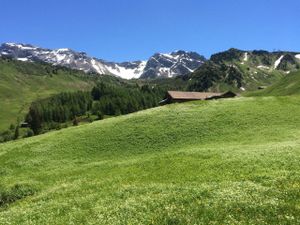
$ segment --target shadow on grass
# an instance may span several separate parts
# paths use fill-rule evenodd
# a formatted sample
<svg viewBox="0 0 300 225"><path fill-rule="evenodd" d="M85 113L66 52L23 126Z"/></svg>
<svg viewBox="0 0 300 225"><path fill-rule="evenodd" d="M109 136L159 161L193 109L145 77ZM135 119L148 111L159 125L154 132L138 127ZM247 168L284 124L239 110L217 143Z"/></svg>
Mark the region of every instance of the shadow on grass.
<svg viewBox="0 0 300 225"><path fill-rule="evenodd" d="M37 192L37 189L27 184L16 184L10 188L6 188L2 186L0 186L0 208L5 207L11 204L28 196L30 196Z"/></svg>

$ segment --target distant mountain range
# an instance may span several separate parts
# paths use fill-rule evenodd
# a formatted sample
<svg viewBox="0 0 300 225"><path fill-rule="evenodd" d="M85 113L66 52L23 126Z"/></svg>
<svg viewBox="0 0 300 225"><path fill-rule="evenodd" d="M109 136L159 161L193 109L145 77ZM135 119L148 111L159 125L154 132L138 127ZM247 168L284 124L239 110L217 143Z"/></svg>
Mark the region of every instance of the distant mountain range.
<svg viewBox="0 0 300 225"><path fill-rule="evenodd" d="M41 61L55 65L59 65L69 67L69 68L82 70L86 72L95 72L101 74L115 75L125 79L140 78L144 79L162 77L174 77L191 73L201 66L206 60L204 57L195 52L177 51L167 54L156 53L146 61L139 61L118 63L110 62L90 56L83 52L77 52L67 48L54 50L42 48L27 44L5 43L0 46L0 55L9 57L23 61L33 61L31 62Z"/></svg>
<svg viewBox="0 0 300 225"><path fill-rule="evenodd" d="M12 58L22 61L37 62L44 62L56 65L63 66L88 72L95 72L101 74L113 75L119 77L127 79L138 78L142 79L165 78L172 78L176 77L183 80L186 84L187 89L193 91L225 91L230 90L240 92L251 90L256 90L261 86L268 86L288 75L289 73L300 69L300 52L281 51L271 52L260 50L246 51L232 48L226 51L214 54L207 60L202 56L195 52L177 51L167 54L157 53L152 56L146 61L140 61L117 63L91 57L85 53L76 51L69 49L58 49L54 50L41 48L26 44L6 43L0 46L0 56Z"/></svg>

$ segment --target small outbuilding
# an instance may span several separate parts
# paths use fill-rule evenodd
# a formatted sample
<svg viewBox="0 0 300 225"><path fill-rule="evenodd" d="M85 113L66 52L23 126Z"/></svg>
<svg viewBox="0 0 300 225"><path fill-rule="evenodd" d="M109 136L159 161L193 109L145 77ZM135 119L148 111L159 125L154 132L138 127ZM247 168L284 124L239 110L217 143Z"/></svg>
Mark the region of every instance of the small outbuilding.
<svg viewBox="0 0 300 225"><path fill-rule="evenodd" d="M207 100L223 98L231 98L236 96L236 94L230 91L224 93L206 92L192 92L172 91L168 91L164 100L162 100L159 104L161 105L173 103L177 103L195 100Z"/></svg>
<svg viewBox="0 0 300 225"><path fill-rule="evenodd" d="M26 122L21 122L20 125L21 128L25 128L29 127L29 124Z"/></svg>

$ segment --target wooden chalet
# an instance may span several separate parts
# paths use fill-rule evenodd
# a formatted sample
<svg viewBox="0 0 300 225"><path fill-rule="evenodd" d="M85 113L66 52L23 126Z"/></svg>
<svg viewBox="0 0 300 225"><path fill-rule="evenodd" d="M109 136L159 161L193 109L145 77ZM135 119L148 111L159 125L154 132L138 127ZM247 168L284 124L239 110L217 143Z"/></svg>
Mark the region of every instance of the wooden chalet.
<svg viewBox="0 0 300 225"><path fill-rule="evenodd" d="M192 92L172 91L168 91L164 100L162 100L159 104L161 105L173 103L177 103L195 100L209 100L223 98L231 98L236 96L236 94L230 91L224 93L204 92Z"/></svg>

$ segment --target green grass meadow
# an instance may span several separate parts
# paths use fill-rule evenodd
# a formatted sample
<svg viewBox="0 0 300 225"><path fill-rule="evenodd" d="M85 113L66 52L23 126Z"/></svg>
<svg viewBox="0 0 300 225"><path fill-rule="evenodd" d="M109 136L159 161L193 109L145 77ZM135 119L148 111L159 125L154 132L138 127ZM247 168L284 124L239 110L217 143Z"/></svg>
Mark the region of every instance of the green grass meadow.
<svg viewBox="0 0 300 225"><path fill-rule="evenodd" d="M244 95L249 96L274 96L293 95L300 95L300 71L296 71L286 75L281 79L270 86L263 90L245 93L247 94Z"/></svg>
<svg viewBox="0 0 300 225"><path fill-rule="evenodd" d="M90 90L93 86L92 80L82 75L82 72L74 72L70 73L70 70L64 69L58 69L56 73L52 71L45 71L55 68L48 65L20 62L11 60L9 61L0 59L0 132L9 128L10 124L17 124L17 117L22 121L32 101L65 91Z"/></svg>
<svg viewBox="0 0 300 225"><path fill-rule="evenodd" d="M253 97L191 102L160 107L131 114L107 119L80 126L51 132L35 137L0 144L0 224L158 224L300 224L300 96L288 96L286 97Z"/></svg>

